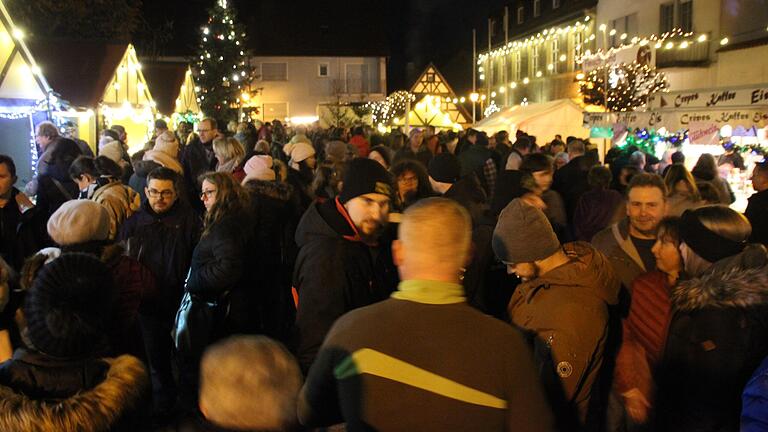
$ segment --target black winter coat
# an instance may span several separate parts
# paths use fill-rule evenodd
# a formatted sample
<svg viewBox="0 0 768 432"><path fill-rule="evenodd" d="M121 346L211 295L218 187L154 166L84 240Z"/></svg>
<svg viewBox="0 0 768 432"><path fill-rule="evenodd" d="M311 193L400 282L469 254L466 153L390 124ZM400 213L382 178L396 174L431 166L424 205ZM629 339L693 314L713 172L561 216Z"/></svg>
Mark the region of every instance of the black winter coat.
<svg viewBox="0 0 768 432"><path fill-rule="evenodd" d="M101 359L92 357L65 360L57 359L27 349L17 349L12 359L0 364L0 423L0 431L51 431L76 430L121 431L149 430L148 392L149 382L147 373L141 362L133 356L123 356L112 359Z"/></svg>
<svg viewBox="0 0 768 432"><path fill-rule="evenodd" d="M391 256L391 240L381 238L377 246L370 246L362 242L357 236L342 206L337 199L312 205L303 216L296 232L296 241L300 248L293 277L294 286L298 293L298 299L295 334L295 351L304 373L309 369L327 333L335 320L348 311L386 299L396 288L399 278Z"/></svg>
<svg viewBox="0 0 768 432"><path fill-rule="evenodd" d="M553 183L551 188L559 193L564 201L569 222L573 222L573 216L580 197L590 189L587 179L589 171L595 164L593 160L586 156L577 156L571 160L563 167L555 171L553 178Z"/></svg>
<svg viewBox="0 0 768 432"><path fill-rule="evenodd" d="M0 208L0 255L14 270L19 271L25 259L44 247L50 246L52 242L47 233L47 218L43 211L37 207L32 208L22 213L16 201L16 197L20 192L14 186L9 200L5 207Z"/></svg>
<svg viewBox="0 0 768 432"><path fill-rule="evenodd" d="M68 172L69 167L65 164L50 165L47 174L38 176L38 185L36 205L45 216L46 221L63 203L72 199L77 199L80 191L76 183L69 177Z"/></svg>
<svg viewBox="0 0 768 432"><path fill-rule="evenodd" d="M180 153L180 162L184 170L185 184L185 189L188 194L188 198L194 209L198 211L200 214L204 213L204 208L199 198L199 194L201 190L201 184L198 180L201 175L211 171L215 171L217 162L213 153L211 146L212 144L205 145L198 139L186 146Z"/></svg>
<svg viewBox="0 0 768 432"><path fill-rule="evenodd" d="M125 243L127 253L149 269L155 277L159 295L157 304L145 308L142 312L164 316L174 316L184 291L184 283L189 270L192 256L195 246L199 240L202 227L202 221L188 206L178 201L165 213L157 215L152 209L145 200L140 211L135 213L122 224L118 239Z"/></svg>
<svg viewBox="0 0 768 432"><path fill-rule="evenodd" d="M670 324L664 358L660 367L657 411L658 423L654 431L738 431L741 408L741 393L750 376L768 353L768 258L764 246L754 244L749 246L740 254L717 262L701 276L680 283L672 292L673 315Z"/></svg>
<svg viewBox="0 0 768 432"><path fill-rule="evenodd" d="M761 243L768 248L768 190L753 194L749 199L749 203L744 214L749 220L752 226L752 233L750 239L752 242Z"/></svg>
<svg viewBox="0 0 768 432"><path fill-rule="evenodd" d="M253 265L254 261L255 246L253 230L246 229L250 224L250 216L248 211L241 211L226 217L211 227L208 233L204 233L194 250L185 289L193 294L197 294L207 299L219 299L224 293L229 292L230 311L221 328L216 329L215 333L220 336L236 333L255 333L258 329L259 318L255 315L258 309L257 298L254 288L257 268Z"/></svg>
<svg viewBox="0 0 768 432"><path fill-rule="evenodd" d="M286 183L255 180L249 180L245 186L250 195L253 210L252 225L255 229L255 259L253 263L259 276L255 290L258 296L259 315L261 319L260 329L262 333L285 342L293 320L293 308L290 294L291 272L289 257L290 245L294 244L293 233L287 233L288 221L294 218L295 209L291 200L292 187Z"/></svg>

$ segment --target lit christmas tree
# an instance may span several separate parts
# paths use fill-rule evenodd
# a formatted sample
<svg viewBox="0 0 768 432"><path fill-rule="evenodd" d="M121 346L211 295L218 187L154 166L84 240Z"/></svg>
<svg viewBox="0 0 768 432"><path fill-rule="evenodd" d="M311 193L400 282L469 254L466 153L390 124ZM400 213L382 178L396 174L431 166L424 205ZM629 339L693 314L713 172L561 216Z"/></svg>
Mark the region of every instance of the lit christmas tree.
<svg viewBox="0 0 768 432"><path fill-rule="evenodd" d="M649 96L657 92L668 92L669 85L665 75L646 65L634 62L629 64L611 65L606 65L591 71L579 84L585 103L589 104L605 106L611 111L631 111L646 105ZM606 89L607 91L607 105L606 102Z"/></svg>
<svg viewBox="0 0 768 432"><path fill-rule="evenodd" d="M248 91L249 84L253 78L253 71L249 62L249 54L246 48L246 34L243 26L238 22L236 13L227 0L216 0L214 7L210 9L207 23L201 27L201 36L194 70L194 74L199 87L199 101L204 114L221 118L232 118L236 109L240 106L242 93Z"/></svg>

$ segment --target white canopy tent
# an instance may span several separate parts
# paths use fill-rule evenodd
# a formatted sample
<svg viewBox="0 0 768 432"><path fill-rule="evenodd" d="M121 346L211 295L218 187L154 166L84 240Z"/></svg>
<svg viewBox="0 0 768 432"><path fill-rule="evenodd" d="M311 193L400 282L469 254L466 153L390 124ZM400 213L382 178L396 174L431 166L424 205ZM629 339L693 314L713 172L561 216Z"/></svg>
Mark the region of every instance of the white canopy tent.
<svg viewBox="0 0 768 432"><path fill-rule="evenodd" d="M537 142L542 143L549 142L558 134L564 136L589 137L589 129L583 126L583 109L570 99L562 99L543 103L533 103L526 105L516 105L497 112L475 124L472 128L492 134L505 129L512 137L518 129L526 133L537 137Z"/></svg>

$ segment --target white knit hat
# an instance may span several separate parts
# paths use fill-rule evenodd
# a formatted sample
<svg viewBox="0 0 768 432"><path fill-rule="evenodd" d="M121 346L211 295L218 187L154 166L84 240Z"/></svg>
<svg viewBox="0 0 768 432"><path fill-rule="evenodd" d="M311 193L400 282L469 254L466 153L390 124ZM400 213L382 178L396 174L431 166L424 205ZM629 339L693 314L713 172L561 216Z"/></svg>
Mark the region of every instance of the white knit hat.
<svg viewBox="0 0 768 432"><path fill-rule="evenodd" d="M99 156L104 156L119 164L122 160L122 152L123 150L121 144L117 141L112 140L107 143L102 147L101 147L99 152Z"/></svg>
<svg viewBox="0 0 768 432"><path fill-rule="evenodd" d="M110 217L106 208L92 200L80 199L67 201L58 208L48 220L47 231L53 241L60 246L85 243L90 241L105 240L109 237L110 223Z"/></svg>
<svg viewBox="0 0 768 432"><path fill-rule="evenodd" d="M168 155L173 158L177 158L179 150L179 143L174 133L166 131L156 138L155 143L153 150L162 152Z"/></svg>
<svg viewBox="0 0 768 432"><path fill-rule="evenodd" d="M315 155L315 149L310 145L301 141L294 144L292 148L290 153L290 157L292 161L297 163L307 159Z"/></svg>

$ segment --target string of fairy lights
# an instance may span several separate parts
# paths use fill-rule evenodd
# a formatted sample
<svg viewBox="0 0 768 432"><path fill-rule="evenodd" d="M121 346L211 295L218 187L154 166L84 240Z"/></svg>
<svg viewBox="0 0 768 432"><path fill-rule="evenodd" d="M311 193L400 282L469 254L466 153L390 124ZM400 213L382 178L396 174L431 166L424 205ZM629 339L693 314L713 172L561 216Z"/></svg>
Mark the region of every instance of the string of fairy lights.
<svg viewBox="0 0 768 432"><path fill-rule="evenodd" d="M618 51L637 46L651 46L656 49L665 51L690 49L699 44L710 43L711 36L707 33L687 32L677 27L667 32L645 36L636 36L621 32L616 29L609 29L607 24L596 24L594 17L588 15L580 19L563 25L548 28L522 39L508 42L492 50L478 54L476 64L478 78L481 83L486 80L486 73L491 66L491 62L501 59L515 61L514 55L520 62L521 52L548 43L552 44L552 49L548 56L528 55L529 61L537 61L542 57L548 57L546 68L549 74L558 74L556 62L566 62L570 57L577 66L589 59L605 60L611 57ZM486 96L492 99L506 92L531 83L533 79L542 78L546 72L542 69L534 71L532 76L525 76L494 88L486 84L476 91L479 95ZM560 43L554 50L554 44L569 35L575 35L570 45L571 55L560 52ZM720 35L716 40L721 47L732 43L732 38L727 35ZM581 72L576 71L580 84L590 78ZM606 44L611 43L610 47L596 47L598 36ZM523 69L528 69L526 64Z"/></svg>

